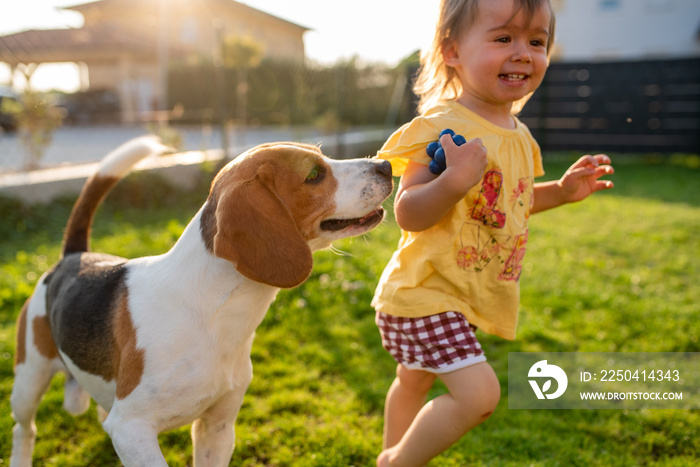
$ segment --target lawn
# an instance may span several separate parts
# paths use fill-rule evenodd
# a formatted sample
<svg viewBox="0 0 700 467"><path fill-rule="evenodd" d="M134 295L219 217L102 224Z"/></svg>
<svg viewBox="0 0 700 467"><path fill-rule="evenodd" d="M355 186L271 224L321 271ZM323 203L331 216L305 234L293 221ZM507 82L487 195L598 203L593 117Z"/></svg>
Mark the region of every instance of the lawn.
<svg viewBox="0 0 700 467"><path fill-rule="evenodd" d="M478 335L501 382L503 395L495 415L431 464L437 466L635 466L640 465L687 466L700 464L700 413L696 410L508 410L508 352L658 352L700 352L700 287L696 286L700 267L700 171L697 157L652 158L620 157L616 162L615 189L580 203L534 216L521 284L522 300L518 338L511 342L482 334ZM369 303L378 278L400 235L391 215L388 221L365 237L338 242L335 251L317 252L312 277L297 289L281 292L259 329L252 355L255 375L238 419L236 448L231 466L371 466L381 447L383 398L392 380L395 364L381 346ZM73 199L28 208L7 200L0 200L0 373L0 466L8 463L12 422L8 400L11 389L16 315L41 273L57 260L63 230ZM185 194L140 174L125 180L109 198L97 218L92 249L130 258L167 251L205 198L206 187ZM110 441L97 423L94 405L87 414L73 419L62 410L62 377L57 377L39 409L35 465L80 466L119 466ZM192 453L188 427L160 435L160 441L170 466L190 466ZM544 160L549 177L559 176L572 160L562 155ZM431 395L439 395L445 388L437 386Z"/></svg>

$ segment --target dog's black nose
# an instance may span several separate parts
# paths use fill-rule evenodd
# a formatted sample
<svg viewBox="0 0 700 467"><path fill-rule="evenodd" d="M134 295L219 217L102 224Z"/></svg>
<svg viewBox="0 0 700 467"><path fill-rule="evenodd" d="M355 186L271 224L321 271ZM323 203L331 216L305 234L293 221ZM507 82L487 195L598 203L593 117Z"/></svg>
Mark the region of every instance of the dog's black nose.
<svg viewBox="0 0 700 467"><path fill-rule="evenodd" d="M376 171L382 175L389 177L391 177L392 173L392 168L391 163L387 160L383 160L375 159L375 167Z"/></svg>

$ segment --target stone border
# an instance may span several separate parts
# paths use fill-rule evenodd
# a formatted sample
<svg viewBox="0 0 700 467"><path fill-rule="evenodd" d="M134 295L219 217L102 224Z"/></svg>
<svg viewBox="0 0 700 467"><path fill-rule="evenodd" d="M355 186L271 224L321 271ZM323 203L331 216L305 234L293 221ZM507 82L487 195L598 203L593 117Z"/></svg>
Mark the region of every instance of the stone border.
<svg viewBox="0 0 700 467"><path fill-rule="evenodd" d="M0 195L19 199L28 204L46 203L60 196L78 194L87 178L95 172L99 162L86 164L70 165L27 172L0 174ZM193 188L201 178L200 164L207 162L220 162L224 155L222 149L204 151L193 151L149 157L136 165L134 171L149 171L159 174L172 183L185 188ZM353 132L325 137L321 146L325 153L339 158L358 157L375 153L391 132L383 130ZM230 154L241 155L247 148L230 148ZM319 144L318 137L314 140L301 141L310 144Z"/></svg>
<svg viewBox="0 0 700 467"><path fill-rule="evenodd" d="M21 173L15 173L0 175L0 195L21 199L28 204L46 203L57 197L64 195L73 195L79 193L88 177L96 171L99 163L91 163L52 168ZM187 188L193 188L201 175L200 165L205 162L216 162L222 160L223 154L221 150L196 151L150 157L137 164L134 171L147 171L157 173L172 183Z"/></svg>

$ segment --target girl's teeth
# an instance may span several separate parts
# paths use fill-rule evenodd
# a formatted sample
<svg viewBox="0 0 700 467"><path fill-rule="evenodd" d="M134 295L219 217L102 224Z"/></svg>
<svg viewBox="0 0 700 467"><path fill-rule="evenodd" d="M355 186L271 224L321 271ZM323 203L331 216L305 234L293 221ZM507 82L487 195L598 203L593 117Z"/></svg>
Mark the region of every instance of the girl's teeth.
<svg viewBox="0 0 700 467"><path fill-rule="evenodd" d="M502 74L501 77L502 77L509 80L521 80L525 79L526 76L521 74Z"/></svg>

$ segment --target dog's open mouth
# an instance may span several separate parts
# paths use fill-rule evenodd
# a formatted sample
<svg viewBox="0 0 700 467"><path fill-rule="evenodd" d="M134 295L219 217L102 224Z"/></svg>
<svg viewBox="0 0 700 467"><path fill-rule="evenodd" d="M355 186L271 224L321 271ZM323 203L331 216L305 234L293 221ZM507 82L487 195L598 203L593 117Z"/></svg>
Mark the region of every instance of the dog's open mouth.
<svg viewBox="0 0 700 467"><path fill-rule="evenodd" d="M380 207L361 218L343 219L329 219L321 222L320 226L322 230L331 231L339 231L351 227L356 226L369 227L381 222L384 216L384 209Z"/></svg>

